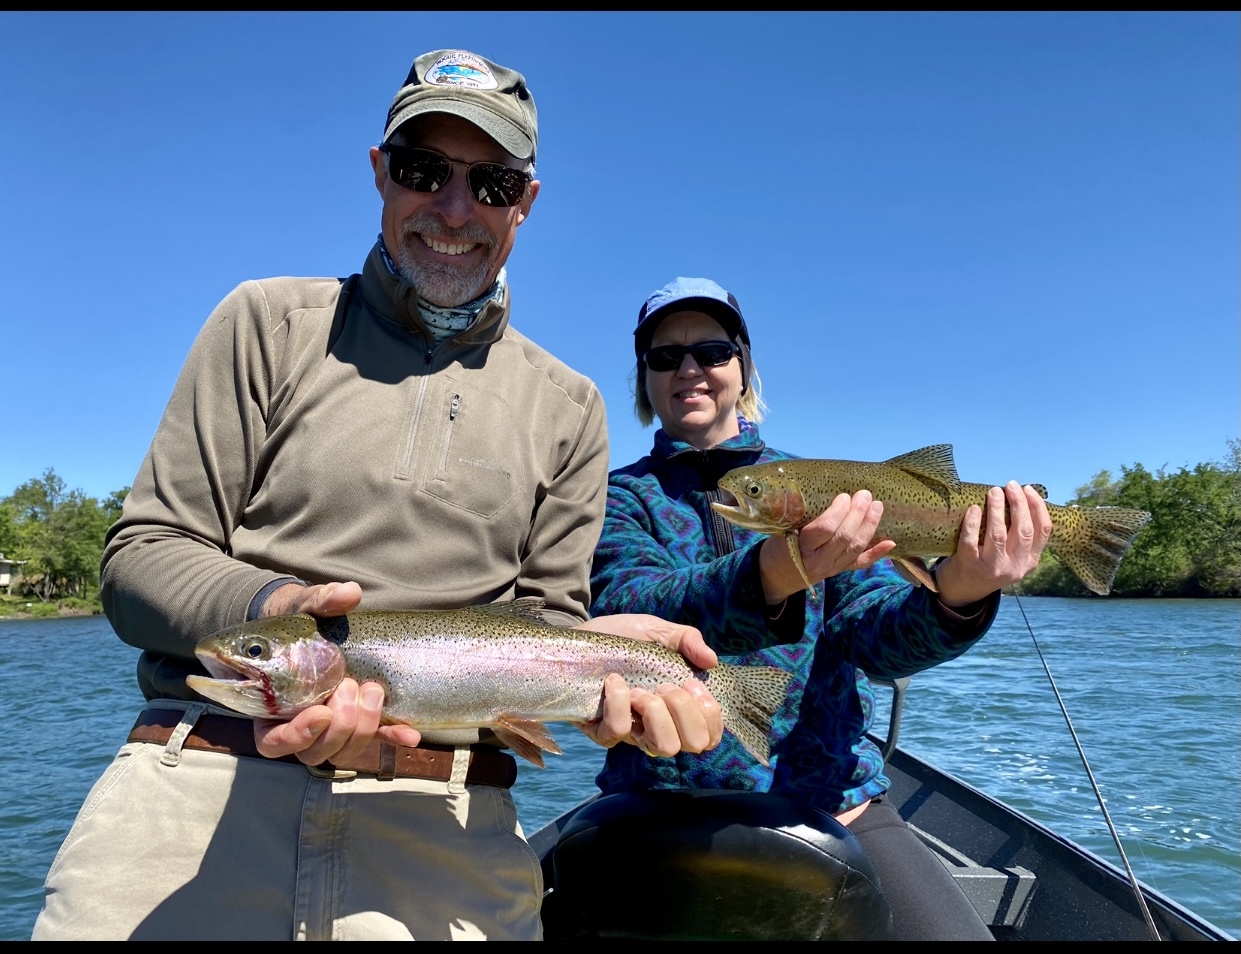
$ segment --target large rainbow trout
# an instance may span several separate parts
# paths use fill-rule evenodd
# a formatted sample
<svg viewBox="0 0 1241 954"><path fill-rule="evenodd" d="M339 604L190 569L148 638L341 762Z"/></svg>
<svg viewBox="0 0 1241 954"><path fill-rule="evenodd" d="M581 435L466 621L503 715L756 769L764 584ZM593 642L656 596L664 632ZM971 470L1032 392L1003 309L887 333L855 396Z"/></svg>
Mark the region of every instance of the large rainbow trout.
<svg viewBox="0 0 1241 954"><path fill-rule="evenodd" d="M632 686L652 690L665 681L679 685L692 676L705 683L720 706L724 725L764 765L768 764L771 718L786 696L790 674L777 668L720 664L706 671L693 668L679 655L656 643L550 625L538 614L544 602L534 597L445 611L362 612L320 620L307 615L276 616L229 627L199 641L194 652L213 677L189 676L186 684L199 695L255 718L286 719L324 700L345 676L381 684L385 688L384 724L404 723L421 730L490 729L507 747L542 767L542 752L562 752L542 722L584 723L601 716L602 687L607 674L618 673Z"/></svg>
<svg viewBox="0 0 1241 954"><path fill-rule="evenodd" d="M774 535L785 535L793 559L809 587L796 536L800 528L823 512L837 495L867 489L885 508L873 540L892 540L898 545L889 555L900 572L912 582L937 590L926 560L955 552L965 511L972 503L982 507L986 522L985 496L992 485L962 482L957 474L950 444L925 447L883 462L814 459L792 459L736 468L720 478L719 487L733 496L733 502L712 501L713 509L738 526ZM1118 507L1083 508L1047 504L1053 527L1047 548L1094 593L1108 595L1123 555L1151 515L1144 511ZM1046 499L1046 489L1035 483L1036 490Z"/></svg>

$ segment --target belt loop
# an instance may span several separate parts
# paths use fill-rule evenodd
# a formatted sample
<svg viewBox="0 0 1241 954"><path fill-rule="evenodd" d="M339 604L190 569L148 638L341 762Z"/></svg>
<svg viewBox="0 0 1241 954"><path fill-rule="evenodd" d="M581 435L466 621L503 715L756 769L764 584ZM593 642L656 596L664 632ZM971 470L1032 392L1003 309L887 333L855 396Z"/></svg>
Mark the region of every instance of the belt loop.
<svg viewBox="0 0 1241 954"><path fill-rule="evenodd" d="M397 746L382 740L380 744L378 780L389 781L395 779L397 766Z"/></svg>
<svg viewBox="0 0 1241 954"><path fill-rule="evenodd" d="M467 746L459 746L454 748L451 774L448 783L448 792L452 794L459 794L466 792L466 780L471 758L471 749Z"/></svg>
<svg viewBox="0 0 1241 954"><path fill-rule="evenodd" d="M206 704L192 703L185 709L181 718L171 735L160 758L160 764L170 767L176 767L181 760L183 744L199 719L207 709Z"/></svg>

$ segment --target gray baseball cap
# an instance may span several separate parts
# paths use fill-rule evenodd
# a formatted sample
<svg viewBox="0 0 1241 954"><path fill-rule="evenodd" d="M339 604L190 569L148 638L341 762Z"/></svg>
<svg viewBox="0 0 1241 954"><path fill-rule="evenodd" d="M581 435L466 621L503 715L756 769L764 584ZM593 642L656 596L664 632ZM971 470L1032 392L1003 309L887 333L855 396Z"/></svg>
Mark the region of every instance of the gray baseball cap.
<svg viewBox="0 0 1241 954"><path fill-rule="evenodd" d="M471 52L463 50L436 50L416 57L406 80L395 96L389 110L384 135L386 143L400 126L417 116L436 112L454 114L474 124L516 158L534 160L537 146L537 114L533 97L522 75Z"/></svg>

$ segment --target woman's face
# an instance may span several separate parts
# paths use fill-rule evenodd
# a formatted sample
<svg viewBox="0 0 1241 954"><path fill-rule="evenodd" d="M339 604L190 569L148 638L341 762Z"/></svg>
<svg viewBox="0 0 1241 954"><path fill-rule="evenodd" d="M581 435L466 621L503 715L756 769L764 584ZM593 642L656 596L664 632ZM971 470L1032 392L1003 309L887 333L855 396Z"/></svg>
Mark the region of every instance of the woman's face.
<svg viewBox="0 0 1241 954"><path fill-rule="evenodd" d="M652 371L648 366L644 371L648 398L664 430L671 436L700 449L707 449L739 434L736 406L742 392L741 360L736 354L724 365L701 368L691 354L686 354L677 370L664 372ZM667 345L690 345L705 341L728 341L729 337L719 323L706 314L694 310L671 313L659 323L652 338L651 347Z"/></svg>

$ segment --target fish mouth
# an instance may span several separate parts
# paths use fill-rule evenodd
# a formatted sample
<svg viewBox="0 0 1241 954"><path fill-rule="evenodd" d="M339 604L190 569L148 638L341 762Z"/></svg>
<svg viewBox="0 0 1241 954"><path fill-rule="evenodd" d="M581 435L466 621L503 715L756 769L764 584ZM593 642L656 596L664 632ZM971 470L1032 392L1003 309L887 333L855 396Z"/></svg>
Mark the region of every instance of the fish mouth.
<svg viewBox="0 0 1241 954"><path fill-rule="evenodd" d="M747 498L739 498L727 490L720 488L721 500L711 502L712 509L719 513L731 522L746 529L761 530L766 529L766 525L760 522L757 504Z"/></svg>
<svg viewBox="0 0 1241 954"><path fill-rule="evenodd" d="M198 658L201 663L215 679L213 681L250 682L256 682L263 679L263 674L255 668L247 666L240 662L227 662L214 654L204 653L197 653Z"/></svg>
<svg viewBox="0 0 1241 954"><path fill-rule="evenodd" d="M266 674L239 661L226 661L213 654L203 652L196 654L200 662L207 670L212 678L194 675L187 677L187 682L192 679L195 686L207 686L225 688L232 691L242 691L253 690L264 692L270 688L270 680Z"/></svg>
<svg viewBox="0 0 1241 954"><path fill-rule="evenodd" d="M204 698L246 715L258 718L272 718L280 713L269 676L236 660L225 661L209 653L203 652L195 654L213 678L192 674L185 677L186 686Z"/></svg>

